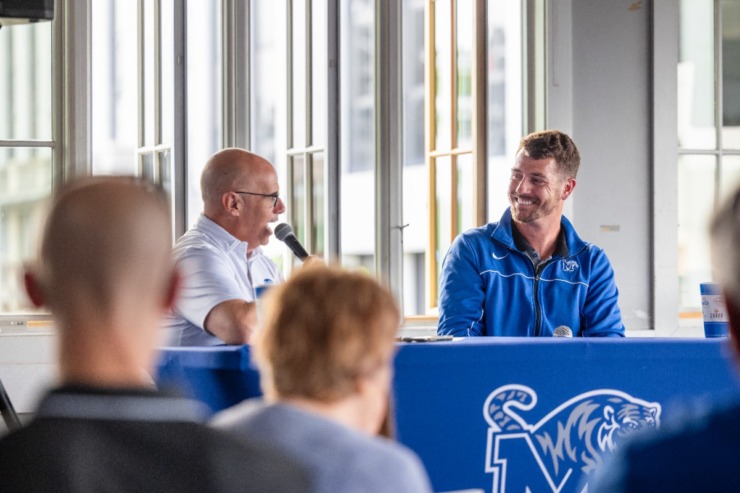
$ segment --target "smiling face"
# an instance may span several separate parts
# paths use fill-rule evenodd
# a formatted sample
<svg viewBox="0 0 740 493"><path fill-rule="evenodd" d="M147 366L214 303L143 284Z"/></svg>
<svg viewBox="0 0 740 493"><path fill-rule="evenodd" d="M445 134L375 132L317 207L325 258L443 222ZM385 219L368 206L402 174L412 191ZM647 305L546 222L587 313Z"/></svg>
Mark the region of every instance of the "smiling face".
<svg viewBox="0 0 740 493"><path fill-rule="evenodd" d="M564 201L571 193L575 185L575 179L563 177L559 171L554 157L535 159L528 156L521 151L512 170L509 187L509 200L514 221L524 223L530 223L556 215L558 222L562 212Z"/></svg>

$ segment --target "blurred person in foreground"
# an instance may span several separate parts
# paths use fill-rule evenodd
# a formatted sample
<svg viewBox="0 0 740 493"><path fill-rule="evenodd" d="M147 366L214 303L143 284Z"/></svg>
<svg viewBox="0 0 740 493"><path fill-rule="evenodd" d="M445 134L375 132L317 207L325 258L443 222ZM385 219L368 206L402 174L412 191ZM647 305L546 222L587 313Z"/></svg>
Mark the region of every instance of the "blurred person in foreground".
<svg viewBox="0 0 740 493"><path fill-rule="evenodd" d="M398 326L399 312L391 294L368 276L331 267L308 266L282 285L270 290L265 300L266 324L255 340L255 353L267 402L246 401L217 415L212 423L233 435L272 444L311 470L318 492L429 492L430 484L424 468L414 453L396 442L377 436L387 411L391 386L395 336Z"/></svg>
<svg viewBox="0 0 740 493"><path fill-rule="evenodd" d="M499 221L464 232L455 239L444 260L440 277L439 320L438 331L439 335L468 336L552 336L556 328L567 327L573 336L596 337L623 337L625 331L618 303L618 292L611 263L602 249L581 239L570 222L563 214L563 206L575 188L580 159L579 151L570 136L556 130L546 130L530 134L521 139L511 171L508 193L510 205Z"/></svg>
<svg viewBox="0 0 740 493"><path fill-rule="evenodd" d="M59 386L44 396L30 424L0 439L0 491L5 492L110 492L153 491L160 492L301 491L306 479L301 470L281 454L247 441L239 442L198 422L205 417L196 403L152 390L149 374L156 364L159 320L163 312L172 305L178 293L179 277L171 259L170 217L165 196L151 186L129 177L83 179L63 187L54 199L44 229L37 263L29 267L25 276L26 289L34 306L50 308L58 331L58 360Z"/></svg>
<svg viewBox="0 0 740 493"><path fill-rule="evenodd" d="M227 148L215 153L207 162L201 176L201 187L204 209L196 224L177 241L174 251L177 264L183 273L183 289L181 295L165 319L164 326L170 333L169 345L176 346L205 346L249 343L252 335L257 330L256 295L255 288L261 285L279 283L284 280L277 266L260 248L267 244L272 233L269 223L278 221L278 215L285 212L285 205L279 195L279 186L276 171L269 161L244 149Z"/></svg>
<svg viewBox="0 0 740 493"><path fill-rule="evenodd" d="M740 399L718 402L701 412L665 426L657 432L638 436L628 442L607 461L603 469L599 471L588 490L594 492L740 492L740 469L737 462L740 457ZM722 204L712 220L710 228L712 261L715 279L721 286L725 298L729 320L728 350L731 350L736 362L740 361L740 188Z"/></svg>

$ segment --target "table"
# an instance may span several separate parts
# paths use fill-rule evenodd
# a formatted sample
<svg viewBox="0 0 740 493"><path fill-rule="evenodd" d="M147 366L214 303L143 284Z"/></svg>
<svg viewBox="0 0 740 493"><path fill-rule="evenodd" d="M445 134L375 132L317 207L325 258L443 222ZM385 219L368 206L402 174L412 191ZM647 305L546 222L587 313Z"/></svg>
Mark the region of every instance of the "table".
<svg viewBox="0 0 740 493"><path fill-rule="evenodd" d="M161 348L157 368L156 384L162 389L173 388L206 404L210 411L214 413L238 403L245 399L263 395L259 383L259 373L251 358L251 349L248 345L240 346L178 347Z"/></svg>
<svg viewBox="0 0 740 493"><path fill-rule="evenodd" d="M631 431L657 427L689 401L723 398L736 393L736 383L725 339L656 339L475 338L444 342L399 344L395 361L394 406L398 439L422 457L436 491L476 488L491 492L578 492L601 461L603 451L618 446ZM251 364L249 346L205 348L164 348L159 368L158 383L183 381L188 391L215 412L246 398L260 395L257 370Z"/></svg>
<svg viewBox="0 0 740 493"><path fill-rule="evenodd" d="M562 492L580 491L590 472L601 463L602 452L618 445L627 433L636 429L656 427L686 402L701 398L726 396L735 392L736 385L724 340L692 339L474 338L444 343L411 344L400 347L395 364L395 405L398 439L420 454L436 491L479 487L487 492Z"/></svg>

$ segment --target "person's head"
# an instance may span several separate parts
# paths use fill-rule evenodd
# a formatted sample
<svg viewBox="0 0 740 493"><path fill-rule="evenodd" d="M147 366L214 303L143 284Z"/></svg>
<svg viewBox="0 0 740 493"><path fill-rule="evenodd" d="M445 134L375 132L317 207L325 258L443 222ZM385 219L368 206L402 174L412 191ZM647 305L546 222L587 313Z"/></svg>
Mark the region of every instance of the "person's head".
<svg viewBox="0 0 740 493"><path fill-rule="evenodd" d="M575 179L580 162L580 156L577 148L569 136L556 130L547 130L529 134L521 139L512 171L509 187L509 198L513 219L518 222L527 223L555 214L559 216L562 212L564 201L569 197L576 185Z"/></svg>
<svg viewBox="0 0 740 493"><path fill-rule="evenodd" d="M723 202L713 217L710 225L711 247L711 256L715 279L720 285L725 296L729 319L729 331L738 357L740 357L740 187Z"/></svg>
<svg viewBox="0 0 740 493"><path fill-rule="evenodd" d="M239 240L247 242L249 251L267 243L272 232L267 223L278 221L278 214L285 212L285 205L278 196L279 190L277 175L273 166L269 161L255 154L239 148L228 148L215 153L206 164L201 177L201 188L204 205L204 214L214 221Z"/></svg>
<svg viewBox="0 0 740 493"><path fill-rule="evenodd" d="M526 156L532 159L538 160L548 158L554 158L556 170L560 173L562 178L576 178L580 163L580 154L573 140L567 135L557 130L545 130L531 133L521 139L516 154L518 160L520 156Z"/></svg>
<svg viewBox="0 0 740 493"><path fill-rule="evenodd" d="M41 239L38 259L28 266L25 277L27 291L32 304L49 308L59 328L61 340L75 339L71 346L85 347L84 341L107 338L111 345L123 346L129 344L141 353L141 364L148 364L158 340L158 327L162 314L174 303L179 279L174 268L171 252L171 226L169 209L164 194L151 185L131 177L97 177L77 180L60 188L53 198Z"/></svg>
<svg viewBox="0 0 740 493"><path fill-rule="evenodd" d="M256 355L262 374L263 388L268 398L281 400L294 398L326 404L330 404L360 395L365 399L363 420L366 431L377 432L387 408L394 343L400 315L392 294L367 275L345 271L335 267L305 267L284 284L271 289L267 294L265 324L256 343Z"/></svg>

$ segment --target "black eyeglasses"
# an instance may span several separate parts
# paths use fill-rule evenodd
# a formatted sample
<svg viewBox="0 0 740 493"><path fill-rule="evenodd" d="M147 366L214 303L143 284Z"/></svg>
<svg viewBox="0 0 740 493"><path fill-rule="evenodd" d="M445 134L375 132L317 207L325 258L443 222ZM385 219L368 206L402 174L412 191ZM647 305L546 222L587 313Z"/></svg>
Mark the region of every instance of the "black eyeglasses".
<svg viewBox="0 0 740 493"><path fill-rule="evenodd" d="M276 191L276 193L268 194L257 193L242 191L233 191L234 193L250 195L259 196L273 199L272 204L272 208L275 208L279 199L279 195Z"/></svg>

